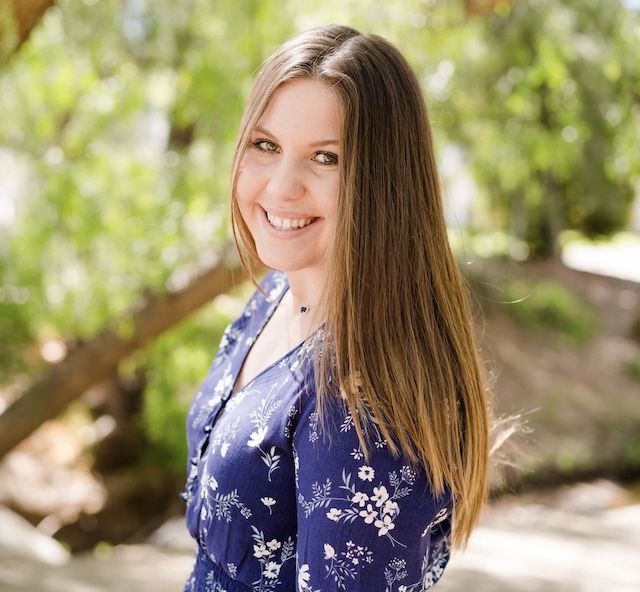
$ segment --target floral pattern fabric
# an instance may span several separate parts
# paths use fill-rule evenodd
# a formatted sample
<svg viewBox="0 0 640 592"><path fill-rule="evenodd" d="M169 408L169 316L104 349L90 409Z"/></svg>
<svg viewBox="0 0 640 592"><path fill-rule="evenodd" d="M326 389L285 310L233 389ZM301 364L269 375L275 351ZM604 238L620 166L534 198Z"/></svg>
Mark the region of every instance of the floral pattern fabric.
<svg viewBox="0 0 640 592"><path fill-rule="evenodd" d="M439 579L448 560L451 529L452 499L448 493L437 498L431 492L425 473L392 454L381 435L373 432L368 458L362 452L350 413L340 405L328 411L325 430L318 423L312 361L307 347L322 336L320 331L304 344L297 346L232 395L233 385L250 348L288 288L285 274L272 271L251 299L240 317L227 328L210 370L192 404L187 421L190 460L185 492L187 527L198 544L193 571L184 592L239 592L317 591L416 592L428 589Z"/></svg>

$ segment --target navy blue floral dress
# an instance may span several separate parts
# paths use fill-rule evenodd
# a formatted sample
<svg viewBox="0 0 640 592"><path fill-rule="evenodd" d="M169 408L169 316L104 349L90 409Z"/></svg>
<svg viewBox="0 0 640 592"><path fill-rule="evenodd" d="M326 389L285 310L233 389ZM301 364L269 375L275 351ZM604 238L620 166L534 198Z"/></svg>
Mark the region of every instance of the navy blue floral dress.
<svg viewBox="0 0 640 592"><path fill-rule="evenodd" d="M304 343L293 349L232 395L233 385L250 348L288 288L285 274L271 271L261 285L270 298L256 291L240 317L226 329L214 362L191 407L187 422L190 458L187 484L183 496L187 504L186 523L198 545L193 570L184 592L317 592L321 591L414 592L429 589L441 576L449 557L452 504L449 493L435 499L423 471L415 470L405 459L392 456L382 436L373 434L370 456L365 461L349 411L342 408L334 410L323 432L318 424L312 362Z"/></svg>

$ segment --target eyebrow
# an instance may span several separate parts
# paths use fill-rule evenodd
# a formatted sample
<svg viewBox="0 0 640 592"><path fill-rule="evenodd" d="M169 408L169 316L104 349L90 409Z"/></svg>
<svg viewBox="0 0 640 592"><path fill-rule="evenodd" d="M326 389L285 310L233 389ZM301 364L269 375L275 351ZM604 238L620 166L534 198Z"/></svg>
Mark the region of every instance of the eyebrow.
<svg viewBox="0 0 640 592"><path fill-rule="evenodd" d="M309 145L312 147L331 146L339 146L339 140L335 139L326 139L328 140L322 140L313 142ZM257 126L254 128L254 132L262 133L275 139L277 137L262 126Z"/></svg>

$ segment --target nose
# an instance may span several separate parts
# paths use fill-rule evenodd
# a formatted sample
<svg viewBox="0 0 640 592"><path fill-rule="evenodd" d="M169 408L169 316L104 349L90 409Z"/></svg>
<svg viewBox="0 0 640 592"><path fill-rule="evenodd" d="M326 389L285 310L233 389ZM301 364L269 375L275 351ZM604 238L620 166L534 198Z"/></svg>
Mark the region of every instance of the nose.
<svg viewBox="0 0 640 592"><path fill-rule="evenodd" d="M293 159L282 155L271 169L267 189L270 195L280 200L299 199L305 192L304 176L301 165Z"/></svg>

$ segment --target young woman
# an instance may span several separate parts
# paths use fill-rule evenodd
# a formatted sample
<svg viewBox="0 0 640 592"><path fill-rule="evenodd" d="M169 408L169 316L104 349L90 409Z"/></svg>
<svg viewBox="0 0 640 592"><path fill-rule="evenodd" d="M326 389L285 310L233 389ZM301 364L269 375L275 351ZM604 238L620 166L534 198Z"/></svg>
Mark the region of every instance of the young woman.
<svg viewBox="0 0 640 592"><path fill-rule="evenodd" d="M232 174L232 210L235 235L248 270L253 260L271 269L239 318L228 327L209 373L195 399L188 418L190 469L185 494L188 527L198 544L194 568L185 591L364 591L413 592L427 589L439 579L448 560L450 545L465 545L485 499L488 461L487 408L465 293L447 239L430 128L418 80L396 48L383 39L341 26L329 26L298 35L278 49L262 68L249 99L241 126Z"/></svg>

